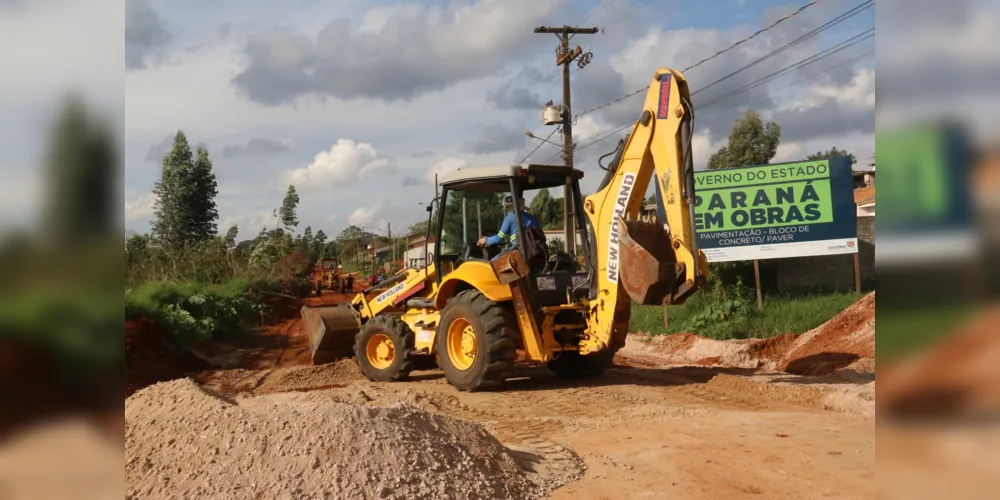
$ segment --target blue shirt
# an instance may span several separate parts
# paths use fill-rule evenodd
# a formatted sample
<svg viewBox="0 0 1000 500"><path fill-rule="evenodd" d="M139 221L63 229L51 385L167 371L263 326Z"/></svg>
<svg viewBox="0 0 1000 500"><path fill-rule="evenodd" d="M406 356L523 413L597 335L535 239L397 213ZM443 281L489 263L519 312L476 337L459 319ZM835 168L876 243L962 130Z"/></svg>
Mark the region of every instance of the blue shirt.
<svg viewBox="0 0 1000 500"><path fill-rule="evenodd" d="M491 246L507 242L507 246L513 248L516 244L516 239L517 223L514 212L509 212L505 218L498 234L486 238L486 244ZM540 221L533 215L524 211L520 211L520 216L522 223L525 227L533 227L542 228Z"/></svg>

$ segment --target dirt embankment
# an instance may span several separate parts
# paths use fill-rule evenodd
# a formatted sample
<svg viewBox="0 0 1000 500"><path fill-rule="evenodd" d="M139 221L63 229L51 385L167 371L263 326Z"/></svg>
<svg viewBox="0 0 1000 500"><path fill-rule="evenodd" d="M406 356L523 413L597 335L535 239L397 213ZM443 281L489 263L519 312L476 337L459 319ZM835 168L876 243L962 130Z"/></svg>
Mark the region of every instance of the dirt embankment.
<svg viewBox="0 0 1000 500"><path fill-rule="evenodd" d="M144 387L158 382L220 371L251 371L309 364L310 357L307 337L300 334L301 320L299 310L302 305L316 306L335 305L350 298L350 293L325 293L320 296L312 296L299 300L276 296L267 302L268 313L254 329L246 335L231 342L203 342L196 345L181 345L150 318L125 321L126 397Z"/></svg>
<svg viewBox="0 0 1000 500"><path fill-rule="evenodd" d="M887 367L884 373L878 411L883 416L906 419L993 419L1000 414L1000 329L1000 307L993 306L937 344L922 352Z"/></svg>
<svg viewBox="0 0 1000 500"><path fill-rule="evenodd" d="M712 366L784 372L797 375L822 376L843 372L874 373L875 343L875 293L872 292L821 326L803 334L785 334L766 339L718 341L691 334L652 336L632 333L622 354L640 357L653 354L669 363L684 365Z"/></svg>

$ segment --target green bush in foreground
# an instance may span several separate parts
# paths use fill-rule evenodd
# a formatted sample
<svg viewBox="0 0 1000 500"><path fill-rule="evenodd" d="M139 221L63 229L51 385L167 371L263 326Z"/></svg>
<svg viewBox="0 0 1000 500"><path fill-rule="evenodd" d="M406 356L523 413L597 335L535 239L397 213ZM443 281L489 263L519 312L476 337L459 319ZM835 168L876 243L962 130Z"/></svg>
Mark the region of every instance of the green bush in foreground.
<svg viewBox="0 0 1000 500"><path fill-rule="evenodd" d="M183 343L204 340L233 338L245 330L247 321L258 316L263 309L263 301L255 295L277 286L266 282L255 282L248 279L235 279L225 283L216 285L192 283L149 282L125 291L125 320L146 317L151 319L167 332Z"/></svg>

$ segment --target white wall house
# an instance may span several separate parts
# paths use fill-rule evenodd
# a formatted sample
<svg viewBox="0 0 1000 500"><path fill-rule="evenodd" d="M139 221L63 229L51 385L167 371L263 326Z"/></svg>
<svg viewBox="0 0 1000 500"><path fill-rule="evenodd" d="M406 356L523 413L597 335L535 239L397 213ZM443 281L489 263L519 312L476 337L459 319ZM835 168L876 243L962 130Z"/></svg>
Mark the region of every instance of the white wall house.
<svg viewBox="0 0 1000 500"><path fill-rule="evenodd" d="M425 237L421 236L414 236L409 239L407 248L403 257L404 261L403 266L418 268L425 266ZM434 238L432 236L426 250L432 260L436 249Z"/></svg>

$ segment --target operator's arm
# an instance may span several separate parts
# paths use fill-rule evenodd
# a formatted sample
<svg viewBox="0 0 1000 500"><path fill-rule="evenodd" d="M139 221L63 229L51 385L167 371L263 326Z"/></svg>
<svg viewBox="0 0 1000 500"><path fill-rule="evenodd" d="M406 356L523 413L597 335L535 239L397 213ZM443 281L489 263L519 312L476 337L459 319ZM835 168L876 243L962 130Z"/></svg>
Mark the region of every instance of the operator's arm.
<svg viewBox="0 0 1000 500"><path fill-rule="evenodd" d="M492 246L507 242L509 237L512 232L513 221L514 221L513 213L509 213L505 218L498 234L490 236L485 238L486 245Z"/></svg>

